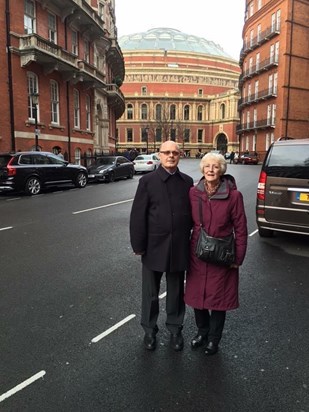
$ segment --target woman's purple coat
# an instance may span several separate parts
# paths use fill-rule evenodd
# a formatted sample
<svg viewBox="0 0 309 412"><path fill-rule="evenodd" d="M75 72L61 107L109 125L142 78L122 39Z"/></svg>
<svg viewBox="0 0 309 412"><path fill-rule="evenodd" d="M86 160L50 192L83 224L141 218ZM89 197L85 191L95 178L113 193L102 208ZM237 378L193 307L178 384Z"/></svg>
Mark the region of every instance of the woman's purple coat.
<svg viewBox="0 0 309 412"><path fill-rule="evenodd" d="M203 210L203 219L204 227L209 235L215 237L222 237L227 236L234 231L235 236L236 256L235 264L241 265L245 256L247 245L247 224L242 195L237 189L234 178L228 175L224 175L220 186L215 195L209 199L204 188L204 178L201 179L197 186L191 188L189 195L192 209L193 223L194 224L191 238L190 253L190 266L187 273L186 284L185 301L188 305L198 309L208 309L224 311L234 309L239 306L238 293L239 273L238 269L231 269L227 267L212 264L204 262L196 257L194 252L198 238L200 226L199 211L199 198L202 198Z"/></svg>

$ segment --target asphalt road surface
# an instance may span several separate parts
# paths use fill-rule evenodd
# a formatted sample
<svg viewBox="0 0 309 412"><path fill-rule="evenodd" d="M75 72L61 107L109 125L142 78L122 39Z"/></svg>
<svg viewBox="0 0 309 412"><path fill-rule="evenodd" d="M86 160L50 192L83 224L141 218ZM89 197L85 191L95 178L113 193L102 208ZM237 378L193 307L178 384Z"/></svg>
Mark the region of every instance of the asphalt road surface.
<svg viewBox="0 0 309 412"><path fill-rule="evenodd" d="M52 190L38 196L0 195L0 407L0 411L37 412L45 411L168 412L309 412L309 406L309 269L309 237L278 235L269 239L261 239L256 232L255 215L255 195L260 166L229 165L228 172L234 175L244 197L249 230L248 251L240 276L240 309L228 313L219 353L212 357L206 357L203 350L191 351L190 340L196 332L192 308L187 309L184 329L185 349L177 353L170 349L168 333L165 328L165 283L162 283L157 351L149 353L142 347L143 331L140 326L141 272L140 260L131 251L128 231L129 213L140 176L108 184L91 184L84 189ZM183 159L180 167L197 181L200 176L197 159Z"/></svg>

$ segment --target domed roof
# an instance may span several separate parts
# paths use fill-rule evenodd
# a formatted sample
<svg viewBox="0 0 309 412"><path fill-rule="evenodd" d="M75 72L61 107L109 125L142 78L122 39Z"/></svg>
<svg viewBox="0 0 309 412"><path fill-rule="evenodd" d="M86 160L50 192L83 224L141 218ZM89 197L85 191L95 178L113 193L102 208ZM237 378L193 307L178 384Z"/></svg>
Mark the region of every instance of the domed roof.
<svg viewBox="0 0 309 412"><path fill-rule="evenodd" d="M120 46L123 51L130 50L163 50L193 52L212 55L232 59L232 57L225 52L221 46L213 42L197 36L186 34L178 30L169 28L154 28L147 31L128 35L121 36L118 40Z"/></svg>

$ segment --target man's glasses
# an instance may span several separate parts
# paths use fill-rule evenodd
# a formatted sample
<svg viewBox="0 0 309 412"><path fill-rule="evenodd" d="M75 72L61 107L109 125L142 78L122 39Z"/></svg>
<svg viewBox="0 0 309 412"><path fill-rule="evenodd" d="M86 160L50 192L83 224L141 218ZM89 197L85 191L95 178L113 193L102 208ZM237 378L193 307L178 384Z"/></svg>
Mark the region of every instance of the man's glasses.
<svg viewBox="0 0 309 412"><path fill-rule="evenodd" d="M175 156L179 156L180 154L180 152L176 151L160 151L160 153L165 155L167 156L171 155Z"/></svg>

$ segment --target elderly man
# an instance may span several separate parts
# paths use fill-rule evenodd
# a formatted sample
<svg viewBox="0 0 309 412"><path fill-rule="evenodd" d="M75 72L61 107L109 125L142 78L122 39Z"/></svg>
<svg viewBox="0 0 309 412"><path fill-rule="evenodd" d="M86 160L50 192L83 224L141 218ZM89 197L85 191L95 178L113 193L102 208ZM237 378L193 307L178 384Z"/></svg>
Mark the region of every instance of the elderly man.
<svg viewBox="0 0 309 412"><path fill-rule="evenodd" d="M193 183L192 178L178 170L180 155L179 146L173 141L165 141L160 148L160 167L155 171L143 176L140 180L133 203L130 218L130 234L132 249L136 255L141 255L142 265L142 303L141 324L145 332L144 343L146 349L153 351L156 347L156 335L158 331L157 321L159 313L159 301L158 297L162 275L166 274L167 295L166 300L166 327L171 332L170 345L176 351L183 350L183 340L182 331L185 308L183 297L184 293L184 273L187 268L189 259L189 242L191 227L191 214L189 198L189 191Z"/></svg>

